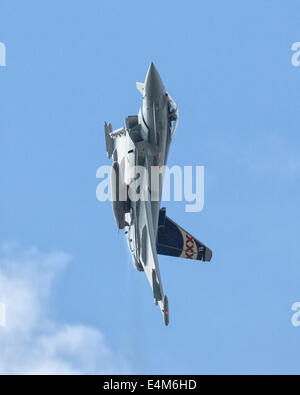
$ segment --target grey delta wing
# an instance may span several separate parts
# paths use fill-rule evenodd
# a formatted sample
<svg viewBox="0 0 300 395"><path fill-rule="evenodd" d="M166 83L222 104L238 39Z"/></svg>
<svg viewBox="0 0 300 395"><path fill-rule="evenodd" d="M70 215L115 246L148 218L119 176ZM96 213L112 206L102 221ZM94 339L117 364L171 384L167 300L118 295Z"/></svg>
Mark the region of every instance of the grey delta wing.
<svg viewBox="0 0 300 395"><path fill-rule="evenodd" d="M113 160L111 176L111 192L114 217L119 229L124 229L127 236L128 245L135 268L145 273L153 292L154 303L160 307L164 318L165 325L169 324L169 312L168 299L163 290L157 255L159 254L205 261L210 261L212 256L211 250L166 216L166 208L160 208L164 168L167 162L168 152L178 121L178 111L177 106L165 88L158 72L153 63L151 63L144 83L137 82L136 87L143 97L143 104L137 116L128 116L125 121L125 127L113 131L111 124L105 123L105 135L108 158Z"/></svg>

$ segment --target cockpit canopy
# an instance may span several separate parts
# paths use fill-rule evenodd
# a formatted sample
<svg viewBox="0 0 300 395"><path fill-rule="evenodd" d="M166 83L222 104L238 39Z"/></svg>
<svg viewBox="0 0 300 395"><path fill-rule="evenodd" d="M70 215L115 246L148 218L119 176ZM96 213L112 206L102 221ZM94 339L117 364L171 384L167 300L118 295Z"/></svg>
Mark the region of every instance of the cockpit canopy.
<svg viewBox="0 0 300 395"><path fill-rule="evenodd" d="M175 132L177 127L178 121L179 116L178 109L177 105L170 95L168 93L168 104L169 118L170 126L171 136L173 136Z"/></svg>

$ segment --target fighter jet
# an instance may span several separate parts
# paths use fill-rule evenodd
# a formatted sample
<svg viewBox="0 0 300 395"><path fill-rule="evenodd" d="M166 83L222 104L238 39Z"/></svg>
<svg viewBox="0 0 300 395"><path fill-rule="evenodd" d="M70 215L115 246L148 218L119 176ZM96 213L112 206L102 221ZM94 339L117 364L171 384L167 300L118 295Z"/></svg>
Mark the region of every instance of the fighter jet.
<svg viewBox="0 0 300 395"><path fill-rule="evenodd" d="M143 98L143 104L138 115L128 116L125 121L125 127L113 131L111 124L105 123L105 133L107 156L113 160L111 176L111 192L114 217L119 229L125 229L129 249L132 256L133 263L137 270L145 273L153 292L154 303L159 306L163 315L165 325L169 325L169 310L168 299L164 292L159 267L157 254L204 261L211 261L212 251L176 223L166 216L166 208L160 208L164 170L167 160L170 145L176 129L178 120L178 107L166 90L156 67L151 62L144 83L137 82L136 86ZM140 183L136 189L140 197L136 198L128 192L132 186L136 186L137 179ZM158 179L154 186L149 174L158 174ZM143 199L141 193L141 182L143 186ZM138 172L141 167L146 172ZM153 168L157 173L150 173Z"/></svg>

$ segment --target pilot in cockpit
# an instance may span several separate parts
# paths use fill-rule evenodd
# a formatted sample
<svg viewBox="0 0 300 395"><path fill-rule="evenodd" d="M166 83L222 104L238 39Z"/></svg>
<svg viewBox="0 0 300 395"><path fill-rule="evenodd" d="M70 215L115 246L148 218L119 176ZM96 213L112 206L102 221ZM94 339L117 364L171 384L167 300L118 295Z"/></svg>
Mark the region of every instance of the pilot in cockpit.
<svg viewBox="0 0 300 395"><path fill-rule="evenodd" d="M173 135L175 132L177 126L178 118L178 109L176 104L169 94L168 96L168 112L169 126L171 131L171 135Z"/></svg>
<svg viewBox="0 0 300 395"><path fill-rule="evenodd" d="M176 121L177 119L177 114L175 109L174 108L170 108L169 113L169 120L172 121Z"/></svg>

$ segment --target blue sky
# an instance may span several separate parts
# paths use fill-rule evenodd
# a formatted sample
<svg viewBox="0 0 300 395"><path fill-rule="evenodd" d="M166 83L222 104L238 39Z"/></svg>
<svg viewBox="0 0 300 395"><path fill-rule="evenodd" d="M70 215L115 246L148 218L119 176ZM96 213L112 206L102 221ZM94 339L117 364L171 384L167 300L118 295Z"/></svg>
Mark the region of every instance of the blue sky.
<svg viewBox="0 0 300 395"><path fill-rule="evenodd" d="M18 263L17 268L28 265L35 274L30 281L17 270L12 274L28 285L27 291L34 289L39 281L36 262L59 251L69 257L63 270L51 269L54 278L45 301L40 292L32 294L47 313L46 319L60 328L67 323L71 328L95 331L97 340L88 350L99 347L99 335L112 355L111 360L96 358L94 364L83 364L76 369L82 372L127 371L138 373L299 373L300 328L291 326L292 304L300 299L299 233L300 167L299 102L300 67L293 67L291 45L299 39L299 1L187 1L50 1L1 1L0 8L0 41L6 44L8 66L0 68L0 164L1 172L0 241ZM94 196L98 182L95 175L99 165L107 165L103 127L104 121L111 121L114 128L123 127L125 116L137 114L142 98L135 88L135 81L143 81L150 61L155 63L168 90L179 106L180 122L171 147L168 165L205 165L205 207L201 213L184 213L184 203L166 202L168 215L210 247L214 252L212 264L204 265L162 256L160 264L164 287L170 303L170 326L164 328L160 311L153 305L151 291L144 276L133 268L122 233L117 232L110 203L99 203ZM10 371L24 369L28 362L9 358ZM0 285L0 299L5 297L5 280L10 276L0 264L4 281ZM79 348L68 360L70 371L83 350ZM31 329L32 343L39 342L34 325ZM29 264L25 252L34 245ZM49 358L43 350L38 352L41 360ZM0 355L0 369L8 370ZM54 363L44 370L55 371Z"/></svg>

